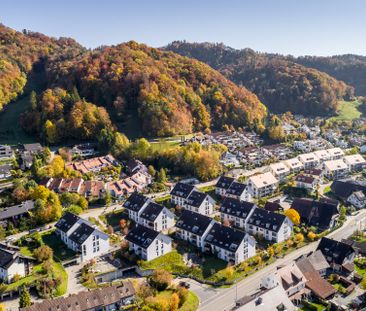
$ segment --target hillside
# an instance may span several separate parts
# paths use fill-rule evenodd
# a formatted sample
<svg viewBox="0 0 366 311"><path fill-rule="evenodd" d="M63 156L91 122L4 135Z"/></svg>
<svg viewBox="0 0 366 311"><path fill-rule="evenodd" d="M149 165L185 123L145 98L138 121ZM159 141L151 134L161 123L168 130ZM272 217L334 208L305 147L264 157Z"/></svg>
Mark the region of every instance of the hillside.
<svg viewBox="0 0 366 311"><path fill-rule="evenodd" d="M167 136L208 130L213 128L220 129L232 126L239 127L263 128L263 120L266 115L266 109L254 94L243 87L239 87L215 70L201 62L187 58L171 52L166 52L133 42L129 42L115 46L106 47L85 53L71 60L51 62L48 67L47 74L50 87L60 86L71 91L75 86L83 98L98 105L106 107L113 121L123 121L127 114L134 113L141 126L143 134L150 136Z"/></svg>
<svg viewBox="0 0 366 311"><path fill-rule="evenodd" d="M350 85L354 87L356 95L362 96L366 96L366 56L350 55L343 55L328 57L324 57L308 56L296 58L292 58L292 60L300 64L325 72L339 80L341 80Z"/></svg>
<svg viewBox="0 0 366 311"><path fill-rule="evenodd" d="M280 55L270 54L258 53L250 49L238 50L227 47L222 44L199 43L174 42L166 47L166 49L180 54L186 56L195 58L208 64L222 73L228 78L238 84L244 85L258 96L261 101L268 107L271 112L278 113L289 111L296 113L307 115L327 115L336 113L339 99L352 97L353 89L343 82L339 81L325 73L319 71L315 69L305 67Z"/></svg>

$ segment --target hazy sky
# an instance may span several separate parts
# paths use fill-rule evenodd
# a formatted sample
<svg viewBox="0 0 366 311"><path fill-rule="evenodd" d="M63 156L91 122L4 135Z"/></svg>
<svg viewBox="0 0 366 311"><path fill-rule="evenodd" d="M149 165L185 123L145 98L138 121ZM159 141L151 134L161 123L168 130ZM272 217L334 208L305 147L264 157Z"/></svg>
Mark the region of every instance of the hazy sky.
<svg viewBox="0 0 366 311"><path fill-rule="evenodd" d="M235 48L249 47L259 51L299 55L309 54L316 55L329 55L351 53L366 55L366 26L365 22L366 12L366 0L212 0L61 0L0 0L0 22L18 30L27 29L41 32L53 36L63 36L72 37L85 46L90 47L112 44L133 40L157 47L165 45L174 40L221 42Z"/></svg>

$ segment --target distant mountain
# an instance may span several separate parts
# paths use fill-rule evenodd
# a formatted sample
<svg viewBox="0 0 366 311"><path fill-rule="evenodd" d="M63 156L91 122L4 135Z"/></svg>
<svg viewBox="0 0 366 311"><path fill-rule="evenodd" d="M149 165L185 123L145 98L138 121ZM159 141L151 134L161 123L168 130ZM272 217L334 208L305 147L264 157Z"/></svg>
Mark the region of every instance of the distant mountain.
<svg viewBox="0 0 366 311"><path fill-rule="evenodd" d="M354 87L356 95L362 96L366 96L366 57L357 55L347 54L349 55L344 55L328 57L324 57L308 56L296 58L290 58L294 61L305 66L313 68L325 72L339 80L341 80L350 85Z"/></svg>
<svg viewBox="0 0 366 311"><path fill-rule="evenodd" d="M323 72L302 65L295 62L297 60L274 54L258 53L250 49L236 50L222 44L202 43L190 43L177 41L168 45L165 49L190 57L195 58L208 64L219 71L235 83L243 85L256 94L272 113L280 113L288 111L306 115L327 115L332 114L336 111L339 99L352 97L353 93L353 88Z"/></svg>

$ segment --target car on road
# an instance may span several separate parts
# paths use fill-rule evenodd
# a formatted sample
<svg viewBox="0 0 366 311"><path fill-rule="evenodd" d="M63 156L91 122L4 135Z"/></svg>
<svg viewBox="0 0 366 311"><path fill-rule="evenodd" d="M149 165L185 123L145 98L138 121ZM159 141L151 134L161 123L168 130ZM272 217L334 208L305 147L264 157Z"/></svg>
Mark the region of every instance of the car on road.
<svg viewBox="0 0 366 311"><path fill-rule="evenodd" d="M183 288L189 289L190 288L190 284L188 282L182 281L179 283L180 288L181 287L185 287Z"/></svg>

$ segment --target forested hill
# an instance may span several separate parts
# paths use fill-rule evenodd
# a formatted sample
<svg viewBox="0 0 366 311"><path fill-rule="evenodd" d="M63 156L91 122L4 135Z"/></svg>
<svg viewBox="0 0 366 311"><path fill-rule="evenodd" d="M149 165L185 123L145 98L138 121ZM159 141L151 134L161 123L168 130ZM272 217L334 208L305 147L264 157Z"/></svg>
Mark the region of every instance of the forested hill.
<svg viewBox="0 0 366 311"><path fill-rule="evenodd" d="M208 64L219 71L235 83L244 85L258 96L261 101L273 112L280 113L288 111L308 115L327 115L336 112L339 98L347 98L353 96L353 88L321 71L315 69L306 67L280 55L274 54L270 54L258 53L250 49L237 50L227 47L222 44L200 43L173 42L164 49L173 51L182 55L195 58Z"/></svg>
<svg viewBox="0 0 366 311"><path fill-rule="evenodd" d="M305 66L314 68L321 71L325 72L339 80L341 80L354 87L356 95L366 96L366 57L362 56L347 54L349 55L343 55L328 57L307 56L303 57L296 58L292 58L292 60Z"/></svg>
<svg viewBox="0 0 366 311"><path fill-rule="evenodd" d="M135 110L145 135L167 136L207 130L211 128L221 129L228 126L241 127L263 127L262 123L266 115L266 109L254 94L243 87L239 87L227 79L221 74L204 63L170 52L166 52L133 42L128 42L117 46L107 47L85 53L79 57L62 62L58 61L50 63L48 71L48 79L51 87L60 86L69 90L76 86L81 96L94 103L107 107L108 111L123 118L126 110Z"/></svg>
<svg viewBox="0 0 366 311"><path fill-rule="evenodd" d="M66 38L54 39L38 33L26 31L19 32L0 24L0 111L7 104L18 96L22 92L27 80L28 73L33 69L36 63L40 67L44 66L48 59L54 57L72 57L85 49L83 48L72 39Z"/></svg>

